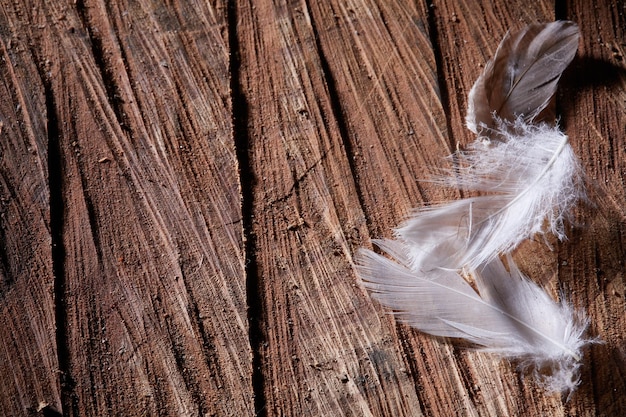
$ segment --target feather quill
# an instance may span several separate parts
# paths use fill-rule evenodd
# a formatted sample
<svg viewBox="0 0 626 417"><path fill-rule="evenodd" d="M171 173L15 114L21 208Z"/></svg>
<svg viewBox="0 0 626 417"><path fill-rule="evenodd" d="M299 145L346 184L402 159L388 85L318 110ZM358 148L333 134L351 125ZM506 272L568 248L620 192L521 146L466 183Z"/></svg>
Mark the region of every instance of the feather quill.
<svg viewBox="0 0 626 417"><path fill-rule="evenodd" d="M579 368L582 355L581 350L589 341L582 337L587 325L584 315L577 313L564 301L557 303L542 289L523 275L510 257L506 258L508 270L498 257L471 274L475 282L476 290L456 271L441 268L426 275L412 268L408 253L409 247L400 242L391 240L375 241L378 246L393 257L394 261L363 248L358 255L358 274L363 284L381 304L394 310L399 319L421 331L436 336L464 339L476 345L480 349L518 362L522 369L531 371L540 385L553 392L566 393L573 391L579 383Z"/></svg>
<svg viewBox="0 0 626 417"><path fill-rule="evenodd" d="M497 51L496 56L487 66L470 93L467 121L468 128L482 135L464 151L460 151L455 155L460 167L456 172L438 181L451 185L457 184L464 189L484 193L480 196L444 204L431 206L418 211L395 232L398 237L413 245L412 258L415 266L424 270L442 267L455 269L465 267L473 270L502 253L508 253L523 241L539 233L552 232L561 240L566 238L564 223L573 205L584 196L581 167L566 136L556 127L544 122L533 123L534 119L545 109L552 98L560 75L575 54L579 35L577 26L570 22L556 22L542 25L532 25L516 35L507 35Z"/></svg>

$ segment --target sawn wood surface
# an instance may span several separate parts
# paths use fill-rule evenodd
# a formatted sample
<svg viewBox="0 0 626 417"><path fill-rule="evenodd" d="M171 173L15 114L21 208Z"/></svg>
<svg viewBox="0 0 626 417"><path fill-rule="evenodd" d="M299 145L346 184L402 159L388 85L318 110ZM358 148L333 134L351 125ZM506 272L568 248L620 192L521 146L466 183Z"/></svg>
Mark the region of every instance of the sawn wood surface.
<svg viewBox="0 0 626 417"><path fill-rule="evenodd" d="M328 0L324 1L122 0L0 1L0 416L626 416L626 323L624 262L626 251L626 4L621 1L475 1ZM582 37L577 58L561 81L557 103L560 121L584 167L590 201L577 207L567 241L528 241L514 255L524 271L556 297L563 293L591 319L588 334L602 341L586 349L580 387L569 400L546 393L512 363L426 335L399 323L357 284L352 256L374 238L385 237L418 206L460 198L462 192L426 181L448 163L445 157L474 139L464 125L468 91L509 28L566 18L579 23Z"/></svg>

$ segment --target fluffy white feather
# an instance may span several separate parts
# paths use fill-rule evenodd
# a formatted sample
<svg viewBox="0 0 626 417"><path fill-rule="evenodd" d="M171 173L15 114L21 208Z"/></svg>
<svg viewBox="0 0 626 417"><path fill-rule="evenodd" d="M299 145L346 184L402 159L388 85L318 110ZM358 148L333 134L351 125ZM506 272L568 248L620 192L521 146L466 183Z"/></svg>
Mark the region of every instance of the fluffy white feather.
<svg viewBox="0 0 626 417"><path fill-rule="evenodd" d="M556 128L543 124L537 126L527 124L519 118L511 129L501 130L503 139L492 142L476 141L465 151L458 153L457 158L461 165L456 174L443 181L451 185L456 182L464 189L479 191L485 195L423 208L396 230L397 236L413 246L411 256L415 266L423 270L441 267L455 269L463 267L475 269L502 253L508 253L526 239L546 231L553 232L561 241L566 237L564 220L568 218L571 208L583 195L581 167L566 136Z"/></svg>
<svg viewBox="0 0 626 417"><path fill-rule="evenodd" d="M393 261L368 250L361 250L358 256L357 272L363 284L382 305L394 310L398 319L430 335L464 339L476 345L481 349L515 361L524 369L533 372L540 385L553 392L566 393L574 390L579 383L579 369L582 356L581 349L589 341L582 338L587 322L583 315L575 312L565 301L555 302L540 288L521 273L511 259L507 257L508 271L499 258L494 259L479 270L472 273L477 291L457 272L446 269L433 270L426 274L412 269L407 246L398 241L382 240L375 243L393 257Z"/></svg>
<svg viewBox="0 0 626 417"><path fill-rule="evenodd" d="M484 195L422 209L396 231L398 237L413 245L411 256L414 267L424 270L441 267L455 269L463 267L474 269L501 253L508 253L522 241L545 231L553 232L561 240L566 237L563 223L573 205L583 196L581 168L566 135L544 120L554 117L544 111L553 97L558 79L575 54L579 35L577 26L571 22L561 22L531 25L515 35L507 34L493 60L489 62L470 93L467 123L470 129L480 134L478 139L456 155L461 167L441 182L451 185L457 184L465 190L479 191ZM535 120L541 113L543 122Z"/></svg>

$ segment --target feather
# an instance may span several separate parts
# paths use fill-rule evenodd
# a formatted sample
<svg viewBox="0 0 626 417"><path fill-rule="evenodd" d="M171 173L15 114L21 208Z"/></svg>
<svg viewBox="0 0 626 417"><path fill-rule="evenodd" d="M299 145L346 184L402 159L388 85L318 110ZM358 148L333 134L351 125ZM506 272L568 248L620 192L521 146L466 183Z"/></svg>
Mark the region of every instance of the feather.
<svg viewBox="0 0 626 417"><path fill-rule="evenodd" d="M540 119L548 121L554 121L554 108L548 106L556 90L557 84L562 73L575 56L579 39L578 25L569 21L558 21L546 24L533 24L513 35L508 32L499 46L493 59L487 63L483 72L475 83L469 94L466 121L468 128L473 132L479 134L486 130L500 127L500 121L513 122L521 117L525 123L533 122L542 111L547 110Z"/></svg>
<svg viewBox="0 0 626 417"><path fill-rule="evenodd" d="M534 124L535 117L544 110L553 95L560 75L575 54L579 35L577 26L570 22L556 22L542 25L531 25L516 35L507 34L497 51L496 56L487 66L470 93L467 123L470 128L481 135L467 150L458 152L455 156L461 167L449 176L438 180L448 185L457 184L466 190L479 191L485 195L428 207L418 211L395 232L398 237L413 245L413 266L426 271L433 268L475 269L502 253L508 253L523 241L539 233L552 232L561 240L566 238L564 223L573 205L584 196L581 167L566 136L557 127L543 122Z"/></svg>
<svg viewBox="0 0 626 417"><path fill-rule="evenodd" d="M502 253L509 253L524 240L549 231L563 241L566 237L564 221L568 219L572 206L585 195L582 185L582 169L566 136L556 128L542 124L538 126L528 125L518 119L514 128L502 131L504 140L493 142L475 141L467 150L456 154L461 166L455 174L440 180L449 185L457 183L466 190L481 191L484 195L422 208L396 230L396 236L411 245L414 265L425 270L442 267L455 269L464 268L475 269Z"/></svg>
<svg viewBox="0 0 626 417"><path fill-rule="evenodd" d="M476 290L456 271L445 269L431 271L426 275L412 268L406 245L398 241L382 240L375 243L396 260L394 261L363 248L357 256L357 272L365 288L372 292L372 297L388 308L395 310L395 315L402 321L423 332L436 336L465 339L480 349L517 362L523 370L531 371L540 385L552 392L567 393L573 391L579 383L579 370L583 346L590 342L582 337L588 323L583 314L575 312L565 301L556 302L542 289L523 275L510 257L506 258L508 270L498 257L471 274L475 282Z"/></svg>
<svg viewBox="0 0 626 417"><path fill-rule="evenodd" d="M394 310L398 318L423 332L436 336L465 339L481 349L518 362L523 369L532 369L539 383L551 391L569 393L578 385L581 350L590 341L583 338L587 319L564 301L557 303L548 294L519 271L509 254L521 241L549 231L562 240L566 238L564 223L573 205L584 196L581 167L566 136L555 126L552 100L560 75L575 56L579 36L577 26L570 22L557 22L541 25L531 25L517 34L508 34L470 92L467 126L480 137L465 150L454 155L459 168L436 181L449 185L456 185L481 195L422 208L395 231L396 240L373 241L393 259L362 249L358 255L356 270L364 287L383 305ZM475 289L463 278L466 271L474 279Z"/></svg>

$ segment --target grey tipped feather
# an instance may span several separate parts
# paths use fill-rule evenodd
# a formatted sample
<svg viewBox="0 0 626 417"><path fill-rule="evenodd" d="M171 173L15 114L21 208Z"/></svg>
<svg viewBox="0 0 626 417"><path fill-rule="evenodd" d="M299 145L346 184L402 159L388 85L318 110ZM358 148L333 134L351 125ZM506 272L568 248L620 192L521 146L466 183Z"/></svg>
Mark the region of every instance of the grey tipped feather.
<svg viewBox="0 0 626 417"><path fill-rule="evenodd" d="M525 123L537 122L536 118L545 109L551 110L541 116L542 121L554 122L555 116L553 110L548 106L554 95L560 76L575 56L579 40L579 30L575 23L567 21L559 21L551 23L530 25L516 34L507 33L497 50L494 58L487 63L484 70L475 83L469 94L466 121L468 128L473 132L481 135L497 127L498 120L512 122L521 117Z"/></svg>

